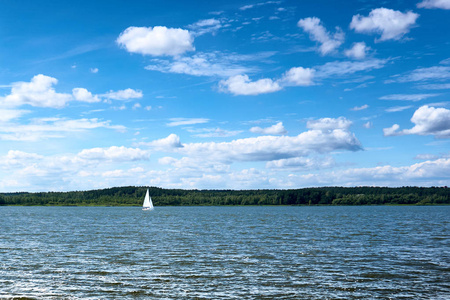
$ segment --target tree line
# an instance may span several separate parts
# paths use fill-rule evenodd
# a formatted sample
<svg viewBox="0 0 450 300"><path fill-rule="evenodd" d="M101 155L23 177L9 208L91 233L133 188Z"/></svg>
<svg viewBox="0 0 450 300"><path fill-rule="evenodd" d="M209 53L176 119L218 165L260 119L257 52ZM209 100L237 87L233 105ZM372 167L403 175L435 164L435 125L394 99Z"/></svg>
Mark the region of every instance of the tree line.
<svg viewBox="0 0 450 300"><path fill-rule="evenodd" d="M450 190L446 187L400 187L396 188L380 187L331 187L309 188L282 190L198 190L166 189L155 187L148 187L155 206L171 206L256 205L439 205L450 204ZM61 206L138 206L142 204L147 187L136 187L128 186L86 191L58 192L47 192L29 193L25 192L11 193L0 193L0 205Z"/></svg>

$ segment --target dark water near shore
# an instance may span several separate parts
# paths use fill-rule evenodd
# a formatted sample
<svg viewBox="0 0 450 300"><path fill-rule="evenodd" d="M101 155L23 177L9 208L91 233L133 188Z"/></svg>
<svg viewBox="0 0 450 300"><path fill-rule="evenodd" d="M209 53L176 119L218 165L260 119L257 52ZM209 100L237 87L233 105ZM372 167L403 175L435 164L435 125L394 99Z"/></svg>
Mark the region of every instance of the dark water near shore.
<svg viewBox="0 0 450 300"><path fill-rule="evenodd" d="M384 207L158 207L152 212L143 212L137 207L0 207L0 298L20 297L54 299L315 299L450 299L450 207Z"/></svg>

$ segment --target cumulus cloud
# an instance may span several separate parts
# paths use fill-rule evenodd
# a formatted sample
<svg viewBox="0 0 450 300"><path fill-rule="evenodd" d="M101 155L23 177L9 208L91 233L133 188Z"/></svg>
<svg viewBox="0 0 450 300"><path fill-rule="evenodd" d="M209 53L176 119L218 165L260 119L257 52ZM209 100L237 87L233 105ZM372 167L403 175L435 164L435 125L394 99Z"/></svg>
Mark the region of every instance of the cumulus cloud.
<svg viewBox="0 0 450 300"><path fill-rule="evenodd" d="M251 81L248 75L237 75L229 77L227 80L221 80L219 83L219 89L224 92L229 92L235 95L255 95L276 92L287 86L309 86L314 84L313 79L314 78L315 70L310 68L297 67L293 67L283 74L280 79L263 78L256 81Z"/></svg>
<svg viewBox="0 0 450 300"><path fill-rule="evenodd" d="M139 145L151 147L171 151L202 164L208 163L219 163L228 164L241 161L262 161L266 162L276 160L298 157L305 157L311 154L324 154L337 150L358 151L363 149L355 135L348 130L351 122L343 118L333 119L325 118L317 120L311 120L307 126L311 129L296 136L288 136L264 135L259 137L238 139L228 142L181 143L179 137L173 133L166 138L146 143L139 143ZM281 134L281 124L270 129ZM169 159L161 160L167 164L172 164L175 160Z"/></svg>
<svg viewBox="0 0 450 300"><path fill-rule="evenodd" d="M311 120L307 121L307 128L309 128L315 130L328 131L332 131L337 129L348 130L352 123L351 121L343 117L338 117L340 118L323 118L316 120Z"/></svg>
<svg viewBox="0 0 450 300"><path fill-rule="evenodd" d="M30 163L38 161L44 158L44 156L33 153L28 153L23 151L17 150L9 150L6 156L0 157L0 166L5 166L9 167L14 166L26 166Z"/></svg>
<svg viewBox="0 0 450 300"><path fill-rule="evenodd" d="M397 136L402 134L398 132L398 129L401 127L397 124L395 124L390 127L386 128L383 129L384 136Z"/></svg>
<svg viewBox="0 0 450 300"><path fill-rule="evenodd" d="M162 139L155 140L151 142L141 143L138 144L142 145L152 147L160 149L165 149L182 148L183 146L180 141L180 137L175 134L171 134L167 137Z"/></svg>
<svg viewBox="0 0 450 300"><path fill-rule="evenodd" d="M410 101L418 101L426 99L433 97L439 96L441 94L391 94L393 95L388 95L380 97L379 99L382 100L391 100Z"/></svg>
<svg viewBox="0 0 450 300"><path fill-rule="evenodd" d="M14 106L29 105L37 107L43 107L60 108L64 107L67 103L73 99L71 94L57 93L53 87L58 83L58 79L40 74L33 77L30 82L17 82L12 84L11 93L5 97L0 98L0 102L8 106Z"/></svg>
<svg viewBox="0 0 450 300"><path fill-rule="evenodd" d="M450 9L450 0L425 0L417 4L417 7L420 8L435 9L433 8L444 9Z"/></svg>
<svg viewBox="0 0 450 300"><path fill-rule="evenodd" d="M130 27L123 31L117 39L116 41L121 47L125 48L128 52L154 56L176 56L195 49L193 45L194 38L188 30L177 28L168 28L164 26L156 26L154 27Z"/></svg>
<svg viewBox="0 0 450 300"><path fill-rule="evenodd" d="M212 160L225 162L240 161L269 161L294 157L300 157L309 155L311 153L326 153L337 150L342 150L357 151L362 149L361 145L354 135L346 130L336 129L331 131L311 130L294 137L286 136L263 136L236 140L224 143L197 143L185 144L182 153L185 153L192 157L198 157L203 159L207 157Z"/></svg>
<svg viewBox="0 0 450 300"><path fill-rule="evenodd" d="M399 131L400 127L398 124L394 124L392 127L383 129L385 136L389 136L408 135L412 134L423 135L433 135L437 138L450 138L450 110L443 108L436 108L425 105L415 111L410 121L416 125L412 128Z"/></svg>
<svg viewBox="0 0 450 300"><path fill-rule="evenodd" d="M337 49L344 41L345 36L342 30L338 27L336 27L336 33L332 34L326 30L322 23L320 19L316 17L309 17L298 21L297 25L302 28L305 32L309 33L311 40L316 41L320 43L319 52L323 55L329 54Z"/></svg>
<svg viewBox="0 0 450 300"><path fill-rule="evenodd" d="M295 186L299 184L304 184L317 186L322 185L330 186L331 185L337 185L358 186L363 185L398 186L398 182L403 185L420 186L427 186L446 185L450 177L450 159L446 158L436 159L405 166L395 167L388 165L369 168L355 168L324 173L316 174L293 175L278 184L286 186ZM345 184L341 183L345 178Z"/></svg>
<svg viewBox="0 0 450 300"><path fill-rule="evenodd" d="M265 78L257 81L251 81L248 75L239 75L233 76L225 80L219 81L219 90L223 92L229 92L235 95L255 95L276 92L288 86L307 86L314 85L314 79L322 79L339 76L346 76L361 71L367 71L384 67L388 60L372 59L363 61L340 61L330 62L323 65L312 68L294 67L287 71L278 79Z"/></svg>
<svg viewBox="0 0 450 300"><path fill-rule="evenodd" d="M117 91L111 91L105 94L94 95L89 91L87 89L78 87L72 89L72 94L56 92L53 86L57 84L58 80L55 78L41 74L40 74L33 77L30 82L16 82L11 85L12 86L10 94L0 98L0 105L8 107L15 107L25 105L30 105L35 107L58 108L63 108L71 101L77 101L91 103L100 102L102 98L122 100L138 98L142 98L143 95L141 91L128 88L128 89Z"/></svg>
<svg viewBox="0 0 450 300"><path fill-rule="evenodd" d="M260 79L256 81L251 81L248 75L238 75L230 77L226 80L221 80L219 83L219 89L222 91L229 92L235 95L256 95L275 92L281 90L282 88L278 83L269 78Z"/></svg>
<svg viewBox="0 0 450 300"><path fill-rule="evenodd" d="M115 91L111 91L100 96L104 97L108 99L119 100L124 100L141 98L144 96L143 95L142 91L129 88L128 88L124 90Z"/></svg>
<svg viewBox="0 0 450 300"><path fill-rule="evenodd" d="M293 67L285 73L283 75L280 81L280 83L284 84L285 85L304 86L308 86L313 85L313 81L315 70L310 68L297 67Z"/></svg>
<svg viewBox="0 0 450 300"><path fill-rule="evenodd" d="M74 88L72 91L75 100L83 102L93 103L101 101L101 99L96 95L91 95L93 94L86 89L84 88Z"/></svg>
<svg viewBox="0 0 450 300"><path fill-rule="evenodd" d="M298 157L303 157L313 153L328 153L332 151L339 150L357 151L362 150L362 146L355 136L348 129L351 123L344 118L334 119L326 119L328 118L309 122L308 126L312 129L295 136L280 136L268 135L251 138L238 139L230 142L214 143L216 142L194 143L188 143L181 145L179 137L173 134L166 138L144 144L153 147L161 147L178 153L197 160L207 160L215 162L230 163L234 161L268 161Z"/></svg>
<svg viewBox="0 0 450 300"><path fill-rule="evenodd" d="M360 42L358 43L354 43L352 47L352 48L345 50L344 54L348 57L356 59L364 59L366 56L367 52L370 48L369 46L368 48L364 42Z"/></svg>
<svg viewBox="0 0 450 300"><path fill-rule="evenodd" d="M409 32L411 27L414 26L419 15L410 11L404 13L390 9L384 8L378 8L372 10L367 17L362 16L358 14L352 17L350 28L355 30L356 32L365 33L378 33L382 35L377 41L396 40L400 40L403 36Z"/></svg>
<svg viewBox="0 0 450 300"><path fill-rule="evenodd" d="M280 122L276 124L267 128L256 127L252 127L250 130L251 132L260 134L275 135L283 135L287 133L287 132L282 123L283 122Z"/></svg>

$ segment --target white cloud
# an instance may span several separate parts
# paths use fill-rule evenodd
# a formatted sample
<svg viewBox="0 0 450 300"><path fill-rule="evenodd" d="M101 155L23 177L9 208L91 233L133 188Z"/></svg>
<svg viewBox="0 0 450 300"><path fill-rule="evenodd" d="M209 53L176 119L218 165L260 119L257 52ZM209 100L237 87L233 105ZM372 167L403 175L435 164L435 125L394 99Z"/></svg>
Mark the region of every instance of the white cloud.
<svg viewBox="0 0 450 300"><path fill-rule="evenodd" d="M255 95L276 92L288 86L307 86L314 85L313 78L322 79L332 77L349 75L361 71L367 71L381 68L386 64L388 60L373 59L364 61L341 61L329 62L324 65L313 68L294 67L284 73L280 79L275 80L270 78L266 78L255 81L251 81L248 75L238 75L232 76L226 80L219 81L219 90L223 92L229 92L235 95Z"/></svg>
<svg viewBox="0 0 450 300"><path fill-rule="evenodd" d="M340 117L336 119L334 118L323 118L316 120L309 120L307 123L307 128L309 128L315 130L328 131L332 131L338 129L348 130L348 128L352 125L351 121L343 117Z"/></svg>
<svg viewBox="0 0 450 300"><path fill-rule="evenodd" d="M414 70L408 74L402 75L400 76L396 75L390 82L415 82L419 81L438 80L443 80L450 79L450 67L444 66L433 66L435 67L423 68L419 68Z"/></svg>
<svg viewBox="0 0 450 300"><path fill-rule="evenodd" d="M55 78L40 74L33 77L30 82L17 82L12 84L11 93L4 97L0 97L0 105L8 107L15 107L25 105L29 105L37 107L56 108L63 108L71 101L78 101L90 103L100 102L102 97L109 99L122 100L138 98L142 98L143 95L141 91L128 88L128 89L116 91L117 92L111 91L105 94L98 95L94 95L85 88L72 88L72 94L62 93L57 93L53 87L59 81Z"/></svg>
<svg viewBox="0 0 450 300"><path fill-rule="evenodd" d="M419 154L415 156L414 159L423 160L434 160L440 158L436 155L428 154Z"/></svg>
<svg viewBox="0 0 450 300"><path fill-rule="evenodd" d="M251 9L257 7L263 6L271 4L279 4L282 2L280 1L267 1L265 2L260 2L255 4L245 5L239 8L239 9L243 11L246 10Z"/></svg>
<svg viewBox="0 0 450 300"><path fill-rule="evenodd" d="M383 130L384 136L397 136L402 134L398 133L398 129L401 127L397 124L395 124L388 128L384 128Z"/></svg>
<svg viewBox="0 0 450 300"><path fill-rule="evenodd" d="M313 80L315 71L314 69L299 67L293 67L285 73L283 75L280 81L279 82L284 84L285 85L306 86L313 85Z"/></svg>
<svg viewBox="0 0 450 300"><path fill-rule="evenodd" d="M214 143L216 142L196 143L190 143L181 145L178 136L172 134L168 138L144 144L151 146L164 146L190 158L204 161L205 160L230 163L234 161L267 161L306 156L312 153L327 153L337 150L342 150L357 151L362 149L360 143L352 133L347 130L351 122L343 118L334 119L327 118L308 122L308 127L312 129L293 137L287 136L261 136L253 138L247 138L234 140L230 142ZM180 148L173 148L174 144Z"/></svg>
<svg viewBox="0 0 450 300"><path fill-rule="evenodd" d="M369 121L363 124L363 126L364 128L369 129L373 126L372 122Z"/></svg>
<svg viewBox="0 0 450 300"><path fill-rule="evenodd" d="M146 151L142 150L138 148L127 148L123 146L120 147L114 146L107 148L95 148L82 150L77 156L82 159L91 160L99 160L122 161L126 161L149 160L150 154Z"/></svg>
<svg viewBox="0 0 450 300"><path fill-rule="evenodd" d="M226 80L221 80L219 83L219 87L221 91L229 92L235 95L256 95L275 92L281 90L282 88L277 82L273 80L268 78L260 79L256 81L251 81L247 75L237 75L231 77Z"/></svg>
<svg viewBox="0 0 450 300"><path fill-rule="evenodd" d="M267 162L266 167L270 169L277 169L284 170L289 169L289 170L293 169L298 170L315 170L329 168L336 166L335 160L330 157L320 158L313 158L295 157L297 158L292 158L276 160Z"/></svg>
<svg viewBox="0 0 450 300"><path fill-rule="evenodd" d="M170 120L171 122L167 124L167 126L172 127L177 126L190 125L201 124L209 122L209 119L201 118L171 118Z"/></svg>
<svg viewBox="0 0 450 300"><path fill-rule="evenodd" d="M431 90L437 90L450 89L450 83L445 83L443 84L424 84L416 86L416 88L420 89Z"/></svg>
<svg viewBox="0 0 450 300"><path fill-rule="evenodd" d="M337 76L343 76L355 73L361 71L368 71L374 69L379 69L383 67L389 61L386 59L382 60L378 59L370 59L372 60L358 61L339 61L329 62L323 65L315 67L316 71L315 76L318 78L327 78Z"/></svg>
<svg viewBox="0 0 450 300"><path fill-rule="evenodd" d="M345 50L344 54L348 57L356 59L364 59L366 56L367 52L370 48L369 46L368 48L364 42L357 42L359 43L354 43L352 48L350 49Z"/></svg>
<svg viewBox="0 0 450 300"><path fill-rule="evenodd" d="M326 132L318 130L311 130L294 137L284 136L264 136L235 140L231 142L217 143L202 143L184 144L184 148L181 152L187 154L191 157L195 157L203 159L207 158L213 161L225 162L240 161L269 161L294 157L300 157L305 156L311 153L327 153L336 150L343 150L356 151L362 149L360 143L353 134L345 130L337 129L332 131Z"/></svg>
<svg viewBox="0 0 450 300"><path fill-rule="evenodd" d="M100 96L104 97L108 99L119 100L124 100L140 98L144 97L142 91L129 88L128 89L116 91L111 91Z"/></svg>
<svg viewBox="0 0 450 300"><path fill-rule="evenodd" d="M25 141L39 141L44 139L57 138L64 138L70 132L81 132L92 129L102 128L106 128L124 132L126 128L120 125L111 125L109 121L101 121L95 118L91 119L77 119L47 118L43 118L39 119L33 119L31 123L23 125L11 124L7 124L0 127L0 140Z"/></svg>
<svg viewBox="0 0 450 300"><path fill-rule="evenodd" d="M93 103L101 101L101 100L97 95L93 96L91 92L84 88L74 88L72 91L75 100L84 102Z"/></svg>
<svg viewBox="0 0 450 300"><path fill-rule="evenodd" d="M366 104L364 105L363 105L359 107L357 106L350 109L353 111L358 111L367 109L367 108L370 106Z"/></svg>
<svg viewBox="0 0 450 300"><path fill-rule="evenodd" d="M300 19L297 24L300 27L306 32L310 34L311 40L319 42L321 44L319 48L320 54L324 55L328 54L336 50L344 41L345 36L342 30L338 27L336 27L336 31L333 35L327 31L321 23L320 19L316 17Z"/></svg>
<svg viewBox="0 0 450 300"><path fill-rule="evenodd" d="M240 10L245 10L253 8L255 5L245 5L241 7L240 6Z"/></svg>
<svg viewBox="0 0 450 300"><path fill-rule="evenodd" d="M267 135L251 138L236 139L230 142L221 142L187 143L181 144L180 139L177 135L172 134L166 138L146 143L139 143L139 145L146 146L168 151L172 151L201 165L208 164L230 164L234 162L245 161L263 162L298 157L304 157L314 153L318 154L327 153L338 150L357 151L362 150L362 146L356 137L348 129L351 123L343 117L336 119L322 119L315 121L311 121L308 125L312 129L295 136L284 136ZM172 164L175 160L168 159L164 159L163 162Z"/></svg>
<svg viewBox="0 0 450 300"><path fill-rule="evenodd" d="M90 68L90 72L95 74L98 73L99 69L97 68Z"/></svg>
<svg viewBox="0 0 450 300"><path fill-rule="evenodd" d="M220 137L229 137L237 135L241 133L243 131L239 130L233 131L226 130L219 128L203 128L201 129L188 129L189 132L194 133L196 133L192 136L203 138Z"/></svg>
<svg viewBox="0 0 450 300"><path fill-rule="evenodd" d="M404 13L390 9L384 8L377 8L370 12L368 17L364 17L358 14L358 15L353 16L350 26L350 28L355 30L356 32L365 33L382 33L379 41L394 40L399 40L410 31L410 29L415 23L419 15L410 11Z"/></svg>
<svg viewBox="0 0 450 300"><path fill-rule="evenodd" d="M42 155L40 155L33 153L28 153L23 151L17 150L9 150L7 154L8 155L6 155L2 157L0 155L0 166L13 167L22 166L26 166L30 164L38 161L44 158Z"/></svg>
<svg viewBox="0 0 450 300"><path fill-rule="evenodd" d="M10 106L19 106L28 104L29 105L37 107L43 107L60 108L64 107L67 103L73 99L71 94L57 93L52 86L58 84L58 79L40 74L33 77L30 82L16 82L12 84L11 94L4 97L0 98L0 103Z"/></svg>
<svg viewBox="0 0 450 300"><path fill-rule="evenodd" d="M238 63L237 62L243 59L235 55L226 55L219 53L201 53L188 57L177 57L172 61L157 59L152 60L154 63L145 67L145 69L167 73L187 74L194 76L211 76L228 77L248 72L256 71L255 69L243 66ZM250 59L256 59L257 55L254 58L246 56Z"/></svg>
<svg viewBox="0 0 450 300"><path fill-rule="evenodd" d="M207 33L211 33L214 35L216 31L223 27L223 26L221 22L222 21L213 18L209 19L201 20L193 24L188 26L188 28L192 30L192 34L195 36L199 36Z"/></svg>
<svg viewBox="0 0 450 300"><path fill-rule="evenodd" d="M375 185L382 186L399 186L400 184L404 186L432 186L447 185L450 175L450 159L444 158L427 161L407 166L395 167L388 165L370 168L355 168L324 173L317 174L293 175L275 182L280 185L289 187L301 185L318 186L330 186L334 185L353 186L371 186Z"/></svg>
<svg viewBox="0 0 450 300"><path fill-rule="evenodd" d="M28 113L31 111L26 110L8 109L0 109L0 123L4 122L8 122L15 119L19 118L23 115Z"/></svg>
<svg viewBox="0 0 450 300"><path fill-rule="evenodd" d="M441 94L391 94L393 95L388 95L380 97L379 99L384 100L391 100L410 101L419 101L433 97L439 96Z"/></svg>
<svg viewBox="0 0 450 300"><path fill-rule="evenodd" d="M280 122L276 124L267 128L255 127L253 127L249 130L254 133L255 133L271 135L283 135L287 133L287 132L282 123L283 122Z"/></svg>
<svg viewBox="0 0 450 300"><path fill-rule="evenodd" d="M176 56L186 52L195 50L193 43L194 38L188 30L177 28L168 28L164 26L157 26L153 27L130 27L123 31L117 39L116 41L121 47L125 48L128 52L156 56Z"/></svg>
<svg viewBox="0 0 450 300"><path fill-rule="evenodd" d="M416 125L412 128L399 131L400 126L398 124L394 124L392 127L383 129L385 136L410 135L408 134L427 135L433 135L437 138L450 138L450 110L443 108L436 108L425 105L416 110L410 121Z"/></svg>
<svg viewBox="0 0 450 300"><path fill-rule="evenodd" d="M417 7L420 8L424 8L431 9L435 8L442 9L450 9L450 0L425 0L417 4Z"/></svg>
<svg viewBox="0 0 450 300"><path fill-rule="evenodd" d="M159 149L164 149L169 150L175 148L182 148L183 146L180 141L180 137L175 134L171 134L167 137L162 139L155 140L151 142L143 143L139 143L139 145L142 145L152 147Z"/></svg>
<svg viewBox="0 0 450 300"><path fill-rule="evenodd" d="M387 112L399 112L410 108L413 106L394 106L396 107L392 107L385 110Z"/></svg>

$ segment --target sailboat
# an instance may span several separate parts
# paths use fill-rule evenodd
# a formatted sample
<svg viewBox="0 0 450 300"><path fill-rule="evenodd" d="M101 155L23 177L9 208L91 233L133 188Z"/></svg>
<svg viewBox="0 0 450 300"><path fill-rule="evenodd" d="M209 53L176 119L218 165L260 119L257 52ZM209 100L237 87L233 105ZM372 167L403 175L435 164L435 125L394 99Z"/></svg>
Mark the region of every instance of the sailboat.
<svg viewBox="0 0 450 300"><path fill-rule="evenodd" d="M147 188L147 190L144 201L142 210L150 210L150 211L154 209L154 207L150 196L149 195L149 191Z"/></svg>

